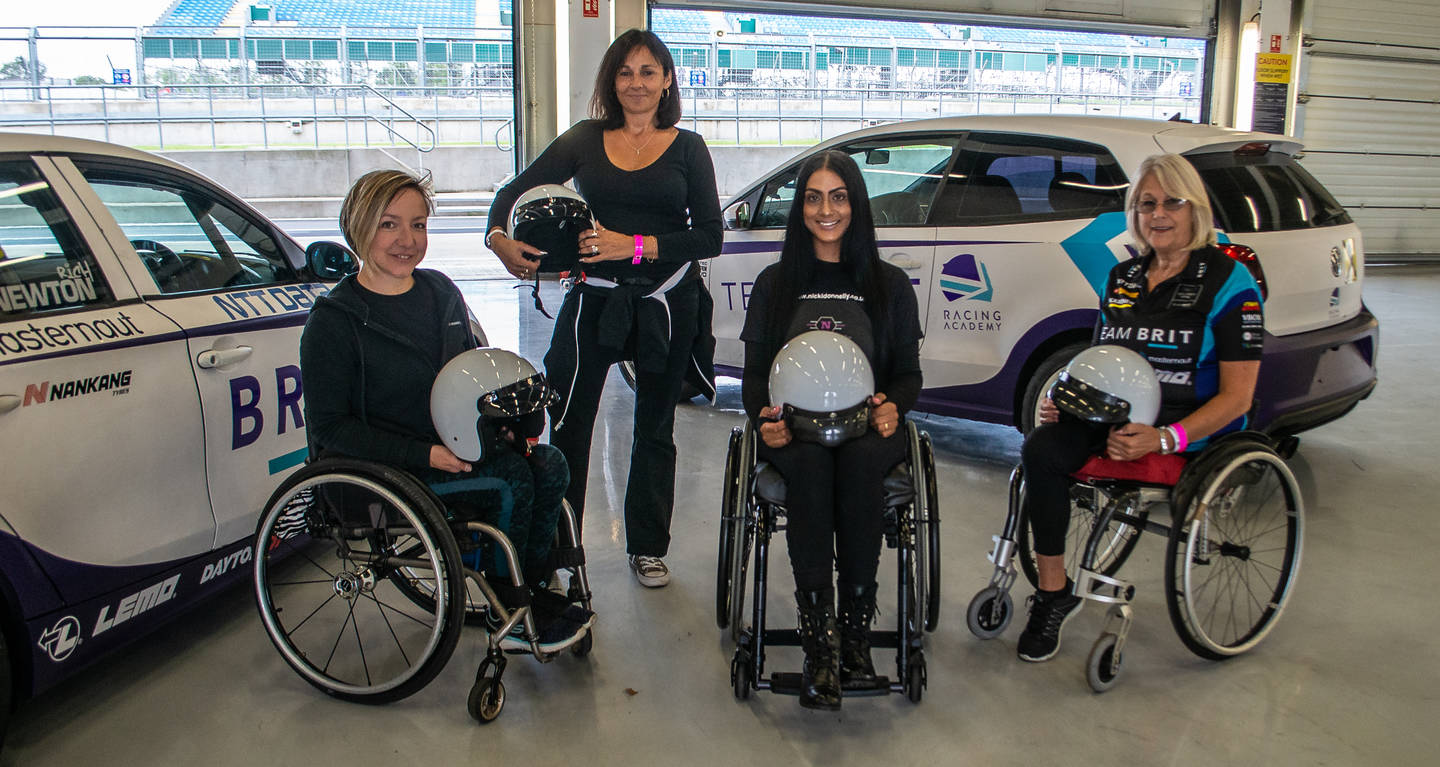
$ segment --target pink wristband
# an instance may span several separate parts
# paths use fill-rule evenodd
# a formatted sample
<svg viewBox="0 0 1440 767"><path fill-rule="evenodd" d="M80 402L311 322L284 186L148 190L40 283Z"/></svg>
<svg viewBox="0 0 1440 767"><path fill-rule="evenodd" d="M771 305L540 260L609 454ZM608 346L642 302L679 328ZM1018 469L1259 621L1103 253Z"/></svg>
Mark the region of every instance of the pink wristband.
<svg viewBox="0 0 1440 767"><path fill-rule="evenodd" d="M1179 453L1184 451L1188 445L1188 437L1184 428L1179 422L1175 422L1169 427L1177 437L1177 443L1173 452Z"/></svg>
<svg viewBox="0 0 1440 767"><path fill-rule="evenodd" d="M632 260L632 265L639 265L642 261L644 253L644 249L643 236L637 233L634 237L634 256Z"/></svg>

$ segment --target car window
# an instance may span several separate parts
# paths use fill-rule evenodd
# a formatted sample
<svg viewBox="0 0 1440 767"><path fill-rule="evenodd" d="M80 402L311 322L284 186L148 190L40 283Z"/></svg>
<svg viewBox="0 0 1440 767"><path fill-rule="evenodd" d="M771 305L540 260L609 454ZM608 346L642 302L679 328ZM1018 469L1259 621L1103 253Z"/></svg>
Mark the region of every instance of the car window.
<svg viewBox="0 0 1440 767"><path fill-rule="evenodd" d="M871 139L838 148L855 160L865 180L877 226L919 226L925 223L929 209L958 139L891 137L879 140ZM784 228L795 194L796 165L773 177L764 188L752 228Z"/></svg>
<svg viewBox="0 0 1440 767"><path fill-rule="evenodd" d="M1350 223L1350 217L1325 188L1291 158L1283 153L1271 152L1261 156L1226 153L1212 153L1188 157L1200 173L1210 195L1218 227L1230 233L1281 231Z"/></svg>
<svg viewBox="0 0 1440 767"><path fill-rule="evenodd" d="M163 293L180 293L253 285L264 285L295 280L295 273L271 234L205 190L174 181L143 178L131 172L77 165L115 218Z"/></svg>
<svg viewBox="0 0 1440 767"><path fill-rule="evenodd" d="M1102 145L1043 136L982 133L970 133L935 205L932 222L940 226L973 225L1092 217L1101 213L1122 210L1128 182L1114 157Z"/></svg>
<svg viewBox="0 0 1440 767"><path fill-rule="evenodd" d="M0 161L0 319L104 304L113 301L113 295L100 268L70 218L36 168L27 161Z"/></svg>

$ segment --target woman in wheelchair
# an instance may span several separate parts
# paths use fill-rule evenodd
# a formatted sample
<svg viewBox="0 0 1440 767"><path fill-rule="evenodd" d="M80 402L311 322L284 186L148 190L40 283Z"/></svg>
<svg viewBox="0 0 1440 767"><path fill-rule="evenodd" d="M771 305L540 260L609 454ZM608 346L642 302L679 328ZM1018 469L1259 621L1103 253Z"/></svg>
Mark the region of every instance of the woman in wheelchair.
<svg viewBox="0 0 1440 767"><path fill-rule="evenodd" d="M1134 422L1112 427L1087 421L1061 411L1048 398L1041 403L1040 424L1024 442L1021 461L1026 484L1025 505L1033 533L1038 585L1017 650L1022 661L1048 661L1058 651L1063 627L1083 604L1065 570L1064 545L1071 512L1069 493L1072 475L1097 453L1116 461L1141 461L1154 454L1195 453L1213 436L1243 428L1252 404L1260 363L1263 332L1262 291L1246 267L1217 250L1210 203L1199 175L1183 156L1171 154L1152 156L1143 163L1127 198L1127 222L1139 255L1113 267L1101 297L1094 343L1125 346L1149 360L1160 381L1161 397L1158 427Z"/></svg>
<svg viewBox="0 0 1440 767"><path fill-rule="evenodd" d="M447 512L457 519L473 518L502 528L519 555L523 576L535 597L532 603L544 642L561 642L582 630L594 616L545 589L551 573L549 556L570 475L561 453L547 444L530 447L526 438L543 429L543 410L538 423L491 422L500 442L514 449L485 449L482 460L472 464L457 457L438 434L431 416L431 388L446 362L477 345L460 290L440 272L418 268L427 250L426 224L434 205L427 181L396 169L367 173L355 182L341 205L340 228L351 249L362 257L360 271L341 280L328 295L317 300L302 336L300 353L307 430L313 456L336 454L371 460L407 470L427 486L468 478L492 478L508 486L508 494L491 488L446 496ZM491 577L508 585L502 557ZM509 494L510 509L502 508Z"/></svg>
<svg viewBox="0 0 1440 767"><path fill-rule="evenodd" d="M742 395L747 415L760 426L759 457L777 467L787 484L787 543L795 580L801 638L805 656L800 704L808 708L839 709L842 686L875 680L868 633L875 610L876 576L883 529L883 477L906 456L906 442L894 436L904 414L914 405L922 384L918 350L921 335L916 298L905 273L879 259L868 194L858 167L848 155L830 150L813 156L801 166L780 259L757 276L741 338L747 343ZM792 337L817 328L846 335L869 359L874 379L873 394L861 401L870 414L857 422L861 433L837 445L805 440L791 403L772 401L776 386L769 369L778 352ZM831 573L838 569L838 623Z"/></svg>

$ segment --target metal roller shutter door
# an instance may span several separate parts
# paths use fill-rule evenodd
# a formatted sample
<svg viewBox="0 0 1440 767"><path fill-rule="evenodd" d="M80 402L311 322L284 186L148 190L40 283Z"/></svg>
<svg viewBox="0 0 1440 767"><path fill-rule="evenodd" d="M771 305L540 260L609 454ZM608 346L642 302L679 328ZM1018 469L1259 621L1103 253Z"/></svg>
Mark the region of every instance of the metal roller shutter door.
<svg viewBox="0 0 1440 767"><path fill-rule="evenodd" d="M1363 230L1367 257L1400 260L1440 254L1440 4L1430 0L1315 0L1307 5L1303 22L1304 36L1295 129L1306 145L1305 166L1331 190Z"/></svg>

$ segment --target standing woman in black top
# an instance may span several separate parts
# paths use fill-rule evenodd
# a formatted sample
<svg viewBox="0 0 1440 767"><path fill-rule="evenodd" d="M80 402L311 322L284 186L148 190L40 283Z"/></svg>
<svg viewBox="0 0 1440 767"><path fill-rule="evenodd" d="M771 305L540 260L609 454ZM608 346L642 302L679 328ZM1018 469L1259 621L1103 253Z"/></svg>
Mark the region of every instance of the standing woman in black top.
<svg viewBox="0 0 1440 767"><path fill-rule="evenodd" d="M865 686L876 681L867 632L875 611L876 577L883 526L883 479L906 455L906 441L899 428L904 414L913 407L923 384L918 354L921 332L915 293L903 271L880 260L868 194L857 164L846 153L830 150L812 156L801 165L780 259L757 276L741 337L746 346L742 393L746 413L759 425L759 456L779 469L787 484L787 542L796 584L802 644L806 655L800 705L824 709L839 709L841 685ZM769 366L781 346L792 337L812 329L832 329L849 337L866 353L876 380L868 432L834 448L795 440L780 415L782 403L768 401ZM839 570L839 613L837 622L832 571Z"/></svg>
<svg viewBox="0 0 1440 767"><path fill-rule="evenodd" d="M573 179L599 225L580 234L581 276L561 307L545 362L547 378L562 396L550 410L550 442L564 451L572 473L567 497L578 516L583 512L593 429L604 381L612 363L633 359L637 370L634 435L625 504L626 544L632 570L642 585L659 588L669 582L669 572L664 560L670 540L676 454L673 436L674 414L687 374L713 395L711 301L700 279L696 261L720 254L722 230L712 159L698 134L675 127L682 115L670 52L653 32L632 29L620 35L603 56L589 107L594 119L579 122L554 141L530 167L497 194L488 219L486 242L512 274L522 279L531 277L541 250L506 236L506 224L518 195L540 184L561 184Z"/></svg>

